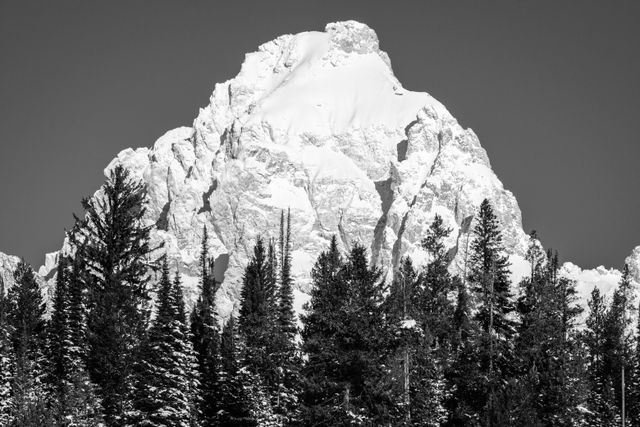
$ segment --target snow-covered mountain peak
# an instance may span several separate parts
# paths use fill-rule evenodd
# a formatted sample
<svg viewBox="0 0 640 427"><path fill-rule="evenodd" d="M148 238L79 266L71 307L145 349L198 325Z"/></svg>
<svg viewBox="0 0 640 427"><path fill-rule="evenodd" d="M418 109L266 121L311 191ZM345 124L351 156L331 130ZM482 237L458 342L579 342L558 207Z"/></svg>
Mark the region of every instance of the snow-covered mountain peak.
<svg viewBox="0 0 640 427"><path fill-rule="evenodd" d="M365 24L352 20L340 22L330 23L325 27L325 31L328 36L331 53L338 52L343 52L346 54L350 54L354 53L359 55L372 53L380 56L387 64L390 69L390 62L387 54L383 52L379 49L379 43L377 33Z"/></svg>
<svg viewBox="0 0 640 427"><path fill-rule="evenodd" d="M257 235L274 236L281 210L291 208L295 240L293 261L300 294L307 291L312 263L335 233L344 248L358 241L369 247L372 261L377 262L390 274L402 256L411 255L419 264L427 259L420 242L435 214L439 213L452 229L449 244L456 257L452 268L460 271L470 222L483 198L491 199L505 228L508 250L521 260L526 243L517 202L493 173L486 153L471 130L463 129L442 104L426 93L405 90L393 74L387 54L380 50L376 33L364 24L351 21L328 24L325 31L281 36L247 55L237 77L216 85L208 106L201 109L191 128L180 128L163 135L151 149L123 150L109 167L122 163L148 184L150 199L148 221L157 227L153 238L164 241L168 252L182 267L188 294L195 296L199 243L204 226L214 233L211 240L213 254L228 263L220 300L226 315L239 296L239 280Z"/></svg>
<svg viewBox="0 0 640 427"><path fill-rule="evenodd" d="M213 128L219 133L221 124L227 129L230 125L236 134L241 126L245 132L253 132L278 142L292 142L307 137L322 137L348 132L353 129L382 128L395 128L406 125L415 118L416 113L422 106L431 105L444 113L446 109L427 94L405 90L393 74L387 54L380 50L375 32L365 25L354 21L327 24L326 32L306 32L294 35L286 35L264 44L255 52L246 55L241 71L234 79L216 86L209 108L203 109L195 125L204 133Z"/></svg>
<svg viewBox="0 0 640 427"><path fill-rule="evenodd" d="M523 257L527 244L517 201L493 172L487 154L473 131L462 128L442 104L425 92L406 91L394 76L388 55L380 50L376 33L364 24L352 21L328 24L323 32L308 32L282 36L261 45L255 52L247 54L237 77L216 85L208 105L201 109L192 127L181 127L165 133L152 148L124 149L106 169L121 163L147 184L150 200L145 221L154 226L152 239L164 242L171 264L180 267L188 300L195 300L198 290L198 258L203 229L207 227L218 276L225 279L218 296L222 316L230 314L239 298L242 272L252 252L256 236L276 237L281 210L292 209L293 269L297 286L297 304L299 309L309 289L309 276L314 260L336 234L343 249L357 241L368 247L371 259L390 275L402 257L410 255L418 266L428 260L420 243L435 215L439 214L452 232L447 242L453 257L451 272L462 274L474 218L481 200L489 198L504 229L504 242L509 252L516 281L528 270ZM51 277L49 265L41 269L41 274Z"/></svg>

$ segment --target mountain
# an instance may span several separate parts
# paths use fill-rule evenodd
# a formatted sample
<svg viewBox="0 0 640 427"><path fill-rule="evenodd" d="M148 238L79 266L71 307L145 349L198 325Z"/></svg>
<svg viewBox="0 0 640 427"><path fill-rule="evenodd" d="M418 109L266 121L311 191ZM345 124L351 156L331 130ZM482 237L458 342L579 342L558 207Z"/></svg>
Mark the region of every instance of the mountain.
<svg viewBox="0 0 640 427"><path fill-rule="evenodd" d="M453 231L447 244L453 249L452 273L462 272L472 219L484 197L491 201L502 224L516 281L528 270L523 257L528 243L517 202L493 172L487 154L472 129L463 129L444 106L427 93L408 91L394 76L388 55L379 48L378 38L372 28L354 21L327 24L324 32L308 32L282 36L260 46L256 52L247 54L237 77L216 85L208 105L200 110L192 126L170 130L150 148L129 149L119 153L106 170L122 163L148 185L150 204L145 221L155 225L153 240L163 241L172 264L181 268L187 297L193 301L197 292L198 257L204 226L208 228L218 276L225 279L219 297L222 316L230 314L239 298L241 276L257 236L276 237L281 210L292 209L293 269L297 284L297 303L300 307L308 290L310 270L317 255L326 248L332 235L337 235L343 248L357 241L369 248L372 261L378 264L389 274L402 257L408 255L419 265L427 259L419 244L436 212ZM620 275L618 271L597 272L595 277L609 283ZM564 268L567 275L589 276L576 266L567 264ZM635 276L639 278L640 247L633 254ZM40 274L50 276L52 256Z"/></svg>
<svg viewBox="0 0 640 427"><path fill-rule="evenodd" d="M522 256L526 247L518 204L493 173L486 153L473 132L462 128L441 103L426 93L408 91L394 76L388 56L379 49L377 35L367 26L353 21L329 24L324 31L281 36L247 55L237 77L216 86L208 106L201 110L192 127L172 130L159 139L152 149L125 150L107 168L122 163L148 184L150 197L149 221L157 225L156 239L164 240L171 259L195 282L200 241L205 225L211 232L213 253L229 258L219 302L227 314L238 299L240 278L257 236L277 233L281 210L291 208L294 273L303 293L307 288L309 272L316 256L328 246L329 239L336 233L344 247L358 240L370 249L371 259L390 272L401 256L409 255L419 263L426 258L419 244L434 215L439 212L454 231L448 243L455 248L467 239L460 226L471 219L482 199L488 196L498 208L498 215L508 231L506 244L515 256ZM460 265L464 251L457 250L456 265Z"/></svg>

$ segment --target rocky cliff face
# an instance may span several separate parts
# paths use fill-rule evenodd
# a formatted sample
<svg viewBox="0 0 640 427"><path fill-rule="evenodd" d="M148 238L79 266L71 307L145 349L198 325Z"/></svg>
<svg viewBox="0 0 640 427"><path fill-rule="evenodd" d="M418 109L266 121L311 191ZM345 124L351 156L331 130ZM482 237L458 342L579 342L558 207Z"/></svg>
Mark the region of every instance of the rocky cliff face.
<svg viewBox="0 0 640 427"><path fill-rule="evenodd" d="M294 270L301 294L308 290L308 276L315 257L326 248L332 235L337 235L344 248L357 241L369 248L372 260L390 272L402 256L409 255L420 264L427 258L419 243L436 212L454 230L448 243L456 252L456 269L463 257L462 242L466 242L468 225L482 198L491 199L507 232L506 245L516 257L524 254L525 240L517 201L492 172L488 158L473 131L461 127L444 106L428 94L406 90L394 76L388 56L380 50L375 32L363 24L351 21L327 25L325 32L311 32L284 36L260 46L256 52L247 55L238 76L216 86L209 105L201 110L192 127L175 129L159 139L152 149L126 150L108 167L123 163L148 184L151 198L148 221L158 226L153 238L165 241L169 256L177 263L191 285L195 284L200 239L205 225L211 233L213 253L228 265L219 301L226 315L238 299L241 274L258 235L275 237L281 210L291 208ZM194 296L195 286L188 286Z"/></svg>
<svg viewBox="0 0 640 427"><path fill-rule="evenodd" d="M18 257L10 255L5 254L0 251L0 279L4 285L5 289L10 288L14 283L14 279L13 272L18 264L20 260Z"/></svg>
<svg viewBox="0 0 640 427"><path fill-rule="evenodd" d="M394 76L388 55L380 50L376 33L364 24L352 21L329 24L324 31L282 36L247 54L237 77L216 85L208 106L201 109L192 127L181 127L168 132L150 148L129 149L120 153L107 169L123 164L148 185L150 201L146 222L155 225L153 240L164 241L167 253L183 274L188 299L196 297L199 247L204 227L208 227L219 276L225 279L219 298L222 314L229 315L239 297L241 275L257 236L275 237L281 210L291 209L294 271L300 305L309 287L309 273L316 256L327 247L331 235L337 235L344 248L357 241L370 249L371 260L390 273L405 254L421 265L428 259L419 244L436 212L453 231L448 242L454 256L451 271L460 273L474 213L485 197L491 201L503 226L516 280L526 271L523 258L527 242L521 223L521 214L516 200L493 173L487 154L471 129L463 129L442 104L426 93L406 90ZM40 274L47 274L51 267L43 267Z"/></svg>

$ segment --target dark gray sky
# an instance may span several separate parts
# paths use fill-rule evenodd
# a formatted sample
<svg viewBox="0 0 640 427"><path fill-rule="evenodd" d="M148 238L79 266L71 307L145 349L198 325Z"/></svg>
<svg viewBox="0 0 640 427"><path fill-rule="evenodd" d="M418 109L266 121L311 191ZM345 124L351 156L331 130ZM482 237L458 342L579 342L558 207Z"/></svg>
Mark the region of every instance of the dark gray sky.
<svg viewBox="0 0 640 427"><path fill-rule="evenodd" d="M488 152L495 172L520 202L526 231L537 228L544 244L558 249L563 257L586 267L603 265L619 267L634 246L640 244L639 151L637 126L640 116L640 2L560 1L515 2L511 1L405 1L221 2L139 1L113 2L3 0L0 4L0 251L23 256L40 266L44 253L60 248L64 228L72 224L71 212L80 212L80 197L92 194L103 181L102 170L121 148L149 146L165 131L180 125L190 125L200 106L205 106L215 83L235 76L246 53L281 34L323 29L327 22L349 19L364 21L378 32L382 48L389 53L395 73L406 88L428 92L444 103L463 126L473 128Z"/></svg>

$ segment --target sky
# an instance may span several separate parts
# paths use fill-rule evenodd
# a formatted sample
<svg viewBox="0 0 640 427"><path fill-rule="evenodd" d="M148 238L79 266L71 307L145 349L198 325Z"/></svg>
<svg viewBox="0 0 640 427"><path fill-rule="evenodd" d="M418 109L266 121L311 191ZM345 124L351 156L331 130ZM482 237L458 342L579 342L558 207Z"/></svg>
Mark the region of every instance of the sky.
<svg viewBox="0 0 640 427"><path fill-rule="evenodd" d="M149 146L167 130L192 123L200 107L206 106L215 83L232 78L239 70L245 54L281 34L323 29L328 22L355 18L376 30L382 49L389 54L395 74L407 89L428 92L444 104L463 126L473 128L489 155L494 171L520 203L525 231L536 229L544 245L559 250L562 259L590 268L600 265L620 268L633 247L640 244L639 152L637 125L640 117L640 1L523 2L503 1L305 1L112 1L108 2L3 0L0 4L0 251L24 257L38 267L44 260L44 253L60 249L65 229L73 224L72 212L81 213L80 198L91 195L103 181L103 169L123 148Z"/></svg>

